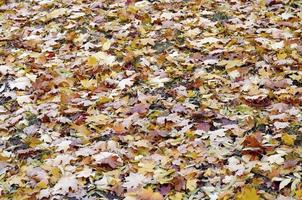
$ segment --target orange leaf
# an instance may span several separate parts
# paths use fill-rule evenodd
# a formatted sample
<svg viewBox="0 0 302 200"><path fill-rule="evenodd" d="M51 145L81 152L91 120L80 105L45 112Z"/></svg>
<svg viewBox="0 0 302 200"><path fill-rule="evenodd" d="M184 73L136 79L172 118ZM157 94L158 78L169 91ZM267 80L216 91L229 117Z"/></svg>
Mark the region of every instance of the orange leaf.
<svg viewBox="0 0 302 200"><path fill-rule="evenodd" d="M262 143L257 140L255 136L251 135L247 136L246 136L244 141L243 144L245 147L260 147L260 148L262 147Z"/></svg>
<svg viewBox="0 0 302 200"><path fill-rule="evenodd" d="M139 200L163 200L163 196L158 192L153 192L151 188L147 188L149 189L142 189L138 196L139 196Z"/></svg>

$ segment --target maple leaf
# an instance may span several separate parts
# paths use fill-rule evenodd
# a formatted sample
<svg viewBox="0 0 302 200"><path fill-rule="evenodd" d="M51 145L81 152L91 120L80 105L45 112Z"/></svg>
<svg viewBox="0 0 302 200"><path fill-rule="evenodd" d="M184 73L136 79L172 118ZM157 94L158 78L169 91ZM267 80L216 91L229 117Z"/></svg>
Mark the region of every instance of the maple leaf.
<svg viewBox="0 0 302 200"><path fill-rule="evenodd" d="M29 88L31 84L30 82L30 79L26 77L18 77L20 78L16 78L14 81L10 82L9 83L9 84L12 89L16 88L21 90L25 90L28 86Z"/></svg>
<svg viewBox="0 0 302 200"><path fill-rule="evenodd" d="M40 199L47 198L51 195L51 193L49 189L42 189L44 190L40 190L39 194L36 196Z"/></svg>
<svg viewBox="0 0 302 200"><path fill-rule="evenodd" d="M96 57L92 56L89 56L87 59L87 65L89 66L93 66L97 65L97 61Z"/></svg>
<svg viewBox="0 0 302 200"><path fill-rule="evenodd" d="M285 153L282 152L282 153L269 156L267 159L270 163L275 163L280 165L284 163L284 158L282 157Z"/></svg>
<svg viewBox="0 0 302 200"><path fill-rule="evenodd" d="M109 120L110 122L110 117L106 115L102 114L97 114L99 115L88 116L85 121L88 123L94 123L100 125L102 125L108 123Z"/></svg>
<svg viewBox="0 0 302 200"><path fill-rule="evenodd" d="M83 170L79 172L76 176L78 177L82 177L86 178L92 176L96 175L95 174L92 169L86 166L85 166Z"/></svg>
<svg viewBox="0 0 302 200"><path fill-rule="evenodd" d="M274 122L274 126L278 129L283 129L289 126L289 123L287 122Z"/></svg>
<svg viewBox="0 0 302 200"><path fill-rule="evenodd" d="M139 199L142 200L163 200L163 196L158 192L154 192L151 188L146 188L148 189L143 189L139 191L138 196Z"/></svg>
<svg viewBox="0 0 302 200"><path fill-rule="evenodd" d="M78 182L75 176L71 175L67 176L67 175L60 178L60 179L53 188L54 194L67 194L70 190L75 191L79 190L78 189Z"/></svg>
<svg viewBox="0 0 302 200"><path fill-rule="evenodd" d="M78 133L78 135L85 137L89 136L91 133L91 131L84 125L77 125L73 123L71 124L71 128L75 129Z"/></svg>
<svg viewBox="0 0 302 200"><path fill-rule="evenodd" d="M105 52L101 52L101 51L93 55L97 60L98 60L99 64L103 65L107 65L112 66L114 63L116 59L116 57L111 55L109 55Z"/></svg>
<svg viewBox="0 0 302 200"><path fill-rule="evenodd" d="M125 182L123 183L123 187L125 187L128 189L126 190L133 189L134 189L138 187L143 185L148 182L148 178L147 180L146 177L138 173L130 173L128 177L125 178Z"/></svg>
<svg viewBox="0 0 302 200"><path fill-rule="evenodd" d="M95 161L95 163L100 164L107 164L112 168L116 168L118 166L123 164L123 162L121 158L116 154L108 152L102 152L97 154L92 156L92 157Z"/></svg>
<svg viewBox="0 0 302 200"><path fill-rule="evenodd" d="M302 198L302 189L298 189L300 190L296 190L295 193L296 197L298 198Z"/></svg>
<svg viewBox="0 0 302 200"><path fill-rule="evenodd" d="M251 135L247 136L246 136L244 141L243 144L244 146L249 147L258 147L262 148L263 147L261 142L257 139L256 138L255 136Z"/></svg>
<svg viewBox="0 0 302 200"><path fill-rule="evenodd" d="M65 14L67 14L65 13L69 10L66 8L58 8L60 9L56 9L49 13L48 13L47 17L48 19L52 19L57 18Z"/></svg>
<svg viewBox="0 0 302 200"><path fill-rule="evenodd" d="M3 75L5 75L9 73L12 73L12 68L10 66L6 65L0 65L0 73Z"/></svg>
<svg viewBox="0 0 302 200"><path fill-rule="evenodd" d="M85 80L81 80L81 82L82 86L86 89L92 90L93 89L97 86L97 80L93 79L87 80L86 78Z"/></svg>
<svg viewBox="0 0 302 200"><path fill-rule="evenodd" d="M290 135L286 133L284 134L283 134L281 138L282 138L283 143L290 146L294 145L294 142L295 140L294 136Z"/></svg>
<svg viewBox="0 0 302 200"><path fill-rule="evenodd" d="M188 179L186 183L186 186L190 191L194 191L197 187L197 181L199 180L195 179Z"/></svg>
<svg viewBox="0 0 302 200"><path fill-rule="evenodd" d="M224 60L218 63L220 65L226 65L226 69L230 69L235 67L239 67L243 65L245 63L241 60L237 59L233 60Z"/></svg>
<svg viewBox="0 0 302 200"><path fill-rule="evenodd" d="M180 192L176 192L174 195L170 195L169 198L169 199L173 200L171 199L176 200L183 200L184 194Z"/></svg>
<svg viewBox="0 0 302 200"><path fill-rule="evenodd" d="M129 87L133 85L134 82L133 81L134 77L130 77L122 80L118 83L118 87L122 90L126 88L126 86L130 86Z"/></svg>
<svg viewBox="0 0 302 200"><path fill-rule="evenodd" d="M258 194L257 193L256 189L249 186L245 186L241 191L240 193L236 195L236 200L260 200L260 198Z"/></svg>
<svg viewBox="0 0 302 200"><path fill-rule="evenodd" d="M45 170L43 170L43 169L39 167L34 167L36 168L31 168L27 169L27 173L26 171L27 176L31 177L38 181L42 181L46 184L48 184L49 180L48 182L49 177Z"/></svg>
<svg viewBox="0 0 302 200"><path fill-rule="evenodd" d="M302 80L301 65L302 48L300 39L302 15L300 1L276 0L239 1L199 0L193 1L185 0L173 1L169 0L67 1L42 0L36 1L16 1L0 0L0 19L1 23L0 40L0 168L1 174L0 199L55 199L70 198L85 199L100 195L107 199L144 200L181 199L260 199L260 194L265 198L292 198L301 199L300 169L301 95ZM34 113L35 119L28 118L28 113ZM236 196L237 186L243 187ZM253 188L248 177L253 177ZM200 175L209 180L205 182Z"/></svg>

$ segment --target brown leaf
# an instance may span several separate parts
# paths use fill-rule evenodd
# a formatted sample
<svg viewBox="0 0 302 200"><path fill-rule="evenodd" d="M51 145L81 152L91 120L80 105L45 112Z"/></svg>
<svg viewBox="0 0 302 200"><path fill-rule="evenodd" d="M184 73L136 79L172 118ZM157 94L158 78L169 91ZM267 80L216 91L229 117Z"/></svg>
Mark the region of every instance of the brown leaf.
<svg viewBox="0 0 302 200"><path fill-rule="evenodd" d="M266 107L270 105L271 103L271 99L270 101L269 97L263 97L265 98L260 97L258 98L244 98L244 102L248 105L254 107Z"/></svg>
<svg viewBox="0 0 302 200"><path fill-rule="evenodd" d="M246 136L244 141L243 144L245 147L257 147L261 148L263 147L261 141L260 141L253 135L248 135L250 136Z"/></svg>

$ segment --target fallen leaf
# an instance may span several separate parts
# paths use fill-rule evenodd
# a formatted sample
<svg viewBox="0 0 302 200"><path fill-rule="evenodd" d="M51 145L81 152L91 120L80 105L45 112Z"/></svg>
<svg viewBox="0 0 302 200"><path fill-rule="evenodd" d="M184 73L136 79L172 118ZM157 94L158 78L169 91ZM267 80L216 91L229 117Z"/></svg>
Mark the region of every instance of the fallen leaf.
<svg viewBox="0 0 302 200"><path fill-rule="evenodd" d="M283 134L281 138L282 138L283 143L290 146L294 145L294 142L295 140L294 136L290 135L286 133L284 134Z"/></svg>
<svg viewBox="0 0 302 200"><path fill-rule="evenodd" d="M125 187L128 189L126 190L134 189L138 188L138 187L143 185L148 182L148 178L147 180L146 177L138 173L130 173L125 179L125 183L123 183L123 187Z"/></svg>
<svg viewBox="0 0 302 200"><path fill-rule="evenodd" d="M78 182L75 176L71 175L67 176L64 176L61 178L59 180L53 188L54 194L65 194L69 193L70 190L76 192L78 190L79 186L78 187Z"/></svg>
<svg viewBox="0 0 302 200"><path fill-rule="evenodd" d="M57 18L67 13L68 9L66 8L59 8L52 11L53 12L48 13L47 17L48 19L52 19Z"/></svg>
<svg viewBox="0 0 302 200"><path fill-rule="evenodd" d="M249 186L245 186L241 191L240 193L236 195L236 200L260 200L260 198L258 194L257 193L256 189Z"/></svg>
<svg viewBox="0 0 302 200"><path fill-rule="evenodd" d="M122 159L116 154L108 152L102 152L97 154L92 156L92 157L95 161L96 164L106 164L110 166L112 168L116 168L118 166L122 165L123 163Z"/></svg>
<svg viewBox="0 0 302 200"><path fill-rule="evenodd" d="M90 66L96 66L97 65L97 61L96 57L93 56L89 56L87 59L87 65Z"/></svg>
<svg viewBox="0 0 302 200"><path fill-rule="evenodd" d="M12 89L16 88L21 90L25 90L27 88L31 86L30 79L26 77L18 77L20 78L16 78L14 81L10 82L9 83L9 84Z"/></svg>

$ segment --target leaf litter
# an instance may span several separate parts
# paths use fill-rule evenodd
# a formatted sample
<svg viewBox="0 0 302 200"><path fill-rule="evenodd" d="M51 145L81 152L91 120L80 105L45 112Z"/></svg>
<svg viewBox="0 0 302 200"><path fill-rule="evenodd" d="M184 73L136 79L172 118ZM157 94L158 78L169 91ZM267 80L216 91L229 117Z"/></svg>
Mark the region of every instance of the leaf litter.
<svg viewBox="0 0 302 200"><path fill-rule="evenodd" d="M302 25L301 2L288 0L226 1L197 0L193 1L102 0L92 1L75 0L65 1L46 0L22 1L0 1L0 150L0 199L71 199L180 200L209 199L268 200L302 199L301 166L301 133L302 55L301 32Z"/></svg>

